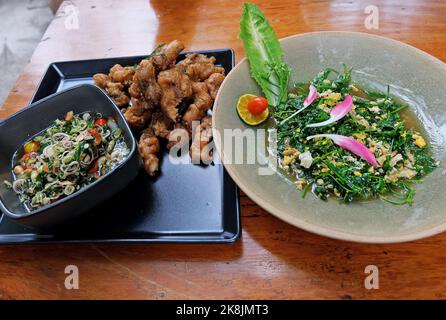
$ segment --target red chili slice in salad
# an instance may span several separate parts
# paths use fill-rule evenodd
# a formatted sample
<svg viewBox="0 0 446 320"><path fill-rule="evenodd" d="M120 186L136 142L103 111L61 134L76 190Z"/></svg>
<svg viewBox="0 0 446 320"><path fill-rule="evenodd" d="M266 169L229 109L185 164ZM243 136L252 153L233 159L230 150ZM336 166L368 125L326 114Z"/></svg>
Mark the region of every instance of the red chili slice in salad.
<svg viewBox="0 0 446 320"><path fill-rule="evenodd" d="M95 121L95 125L100 126L106 125L108 121L106 119L101 118L99 119L98 119Z"/></svg>

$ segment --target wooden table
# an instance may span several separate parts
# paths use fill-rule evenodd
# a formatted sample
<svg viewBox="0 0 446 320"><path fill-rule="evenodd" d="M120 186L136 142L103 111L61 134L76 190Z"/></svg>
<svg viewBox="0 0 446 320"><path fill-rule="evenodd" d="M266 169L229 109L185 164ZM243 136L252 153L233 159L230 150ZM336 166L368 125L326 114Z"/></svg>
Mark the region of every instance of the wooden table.
<svg viewBox="0 0 446 320"><path fill-rule="evenodd" d="M243 235L241 240L232 245L43 245L0 246L0 299L43 298L165 299L188 298L278 299L321 298L337 299L390 298L446 298L446 234L410 243L390 245L365 245L332 240L308 233L283 223L258 207L247 196L241 196ZM64 2L36 50L29 64L24 70L0 112L0 118L4 118L27 105L47 65L54 61L146 54L159 43L179 39L184 42L188 50L233 47L238 61L243 57L242 43L237 39L241 1L225 0L138 1L99 1L85 0ZM366 16L364 9L370 2L342 1L265 1L257 1L267 15L279 37L305 32L321 30L343 30L371 32L406 42L446 61L446 2L439 0L422 1L418 0L400 1L373 0L380 13L379 30L366 30L364 23ZM366 290L364 286L364 268L369 264L378 265L380 273L380 290ZM78 265L80 273L80 290L66 290L64 286L66 265ZM71 23L65 12L68 5L74 5L78 10L79 28L69 29L77 23Z"/></svg>

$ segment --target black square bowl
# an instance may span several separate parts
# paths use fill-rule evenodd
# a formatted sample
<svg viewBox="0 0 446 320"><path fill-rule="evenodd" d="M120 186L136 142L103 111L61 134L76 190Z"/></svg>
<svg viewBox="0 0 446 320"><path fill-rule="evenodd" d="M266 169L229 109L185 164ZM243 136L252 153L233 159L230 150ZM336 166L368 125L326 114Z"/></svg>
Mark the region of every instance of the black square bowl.
<svg viewBox="0 0 446 320"><path fill-rule="evenodd" d="M139 156L136 150L136 143L130 129L118 108L106 94L96 86L88 84L83 84L49 96L33 104L0 123L0 210L14 221L33 228L44 229L55 226L72 219L80 215L119 192L132 180L137 176L141 163ZM27 141L32 137L50 126L55 119L62 118L68 111L72 111L76 114L90 111L99 112L105 116L112 116L121 130L130 152L124 161L118 166L96 181L76 192L54 203L33 211L29 212L16 195L13 190L7 188L3 182L5 180L13 181L12 169L14 153Z"/></svg>

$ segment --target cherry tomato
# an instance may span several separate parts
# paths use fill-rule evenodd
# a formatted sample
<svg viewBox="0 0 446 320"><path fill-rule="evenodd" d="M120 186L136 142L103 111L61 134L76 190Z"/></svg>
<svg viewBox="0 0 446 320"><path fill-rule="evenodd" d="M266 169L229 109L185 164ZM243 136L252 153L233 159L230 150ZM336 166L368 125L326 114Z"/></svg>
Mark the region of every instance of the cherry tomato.
<svg viewBox="0 0 446 320"><path fill-rule="evenodd" d="M266 98L262 97L257 97L253 99L248 103L247 107L250 113L254 115L258 115L260 114L268 108L268 103Z"/></svg>
<svg viewBox="0 0 446 320"><path fill-rule="evenodd" d="M40 147L40 143L38 142L32 141L27 143L26 143L24 147L24 152L27 154L38 151Z"/></svg>
<svg viewBox="0 0 446 320"><path fill-rule="evenodd" d="M98 119L95 121L95 125L100 126L106 125L108 121L106 119L101 118L99 119Z"/></svg>

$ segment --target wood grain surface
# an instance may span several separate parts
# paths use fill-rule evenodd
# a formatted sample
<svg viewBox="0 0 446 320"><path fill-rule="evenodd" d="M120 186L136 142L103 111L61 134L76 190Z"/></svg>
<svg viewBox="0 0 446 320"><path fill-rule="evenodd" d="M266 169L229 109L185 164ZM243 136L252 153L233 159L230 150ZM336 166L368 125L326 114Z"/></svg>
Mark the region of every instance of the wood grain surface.
<svg viewBox="0 0 446 320"><path fill-rule="evenodd" d="M446 234L410 243L389 245L370 245L349 243L320 237L292 227L272 217L243 195L241 196L243 235L240 241L232 245L36 245L0 246L0 298L5 299L73 299L85 298L92 299L184 299L196 298L287 299L446 298ZM238 62L243 56L242 44L237 38L242 1L229 0L192 0L170 1L164 0L142 1L137 0L117 1L84 0L64 2L0 111L0 118L4 118L27 105L48 64L55 61L147 54L156 44L176 39L183 41L188 50L233 47ZM255 1L267 15L279 37L311 31L330 30L342 30L370 32L406 42L446 61L446 2L441 0L375 1ZM380 290L366 290L364 286L364 268L371 264L380 267ZM68 265L77 265L80 272L80 290L66 290L64 269ZM377 5L380 15L379 30L367 30L364 25L365 16L364 9L369 4ZM71 28L68 5L74 5L78 12L78 28Z"/></svg>

